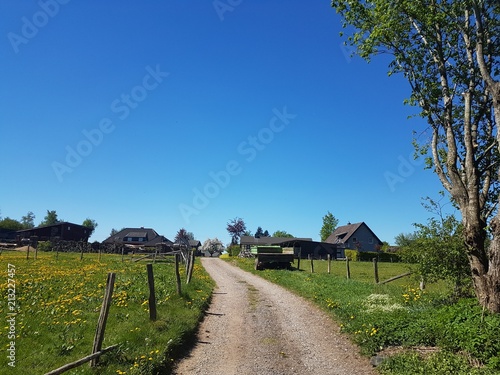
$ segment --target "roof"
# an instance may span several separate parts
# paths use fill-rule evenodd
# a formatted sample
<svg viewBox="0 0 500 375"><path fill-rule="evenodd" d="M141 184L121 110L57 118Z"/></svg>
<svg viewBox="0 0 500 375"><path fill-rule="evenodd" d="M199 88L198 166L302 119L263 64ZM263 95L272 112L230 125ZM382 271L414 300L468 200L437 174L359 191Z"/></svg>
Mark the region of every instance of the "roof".
<svg viewBox="0 0 500 375"><path fill-rule="evenodd" d="M358 223L345 225L337 228L334 231L325 241L326 242L336 244L344 244L349 241L349 240L360 227L365 226L371 233L376 240L381 244L383 243L368 226L363 222Z"/></svg>
<svg viewBox="0 0 500 375"><path fill-rule="evenodd" d="M172 241L163 236L158 234L154 229L141 227L142 228L125 228L113 235L104 240L103 243L114 244L112 243L125 244L133 244L143 246L154 246L159 243L165 243L172 244ZM135 239L146 239L141 241L135 240L129 241L128 238Z"/></svg>
<svg viewBox="0 0 500 375"><path fill-rule="evenodd" d="M241 236L240 241L240 245L278 245L282 243L288 242L299 241L312 241L312 238L295 238L283 237L264 237L256 238L252 236Z"/></svg>
<svg viewBox="0 0 500 375"><path fill-rule="evenodd" d="M17 232L26 232L44 228L59 226L64 225L68 225L68 224L72 226L85 227L82 225L73 223L64 221L65 222L60 222L53 224L49 225L37 226L32 228L24 229L16 231Z"/></svg>

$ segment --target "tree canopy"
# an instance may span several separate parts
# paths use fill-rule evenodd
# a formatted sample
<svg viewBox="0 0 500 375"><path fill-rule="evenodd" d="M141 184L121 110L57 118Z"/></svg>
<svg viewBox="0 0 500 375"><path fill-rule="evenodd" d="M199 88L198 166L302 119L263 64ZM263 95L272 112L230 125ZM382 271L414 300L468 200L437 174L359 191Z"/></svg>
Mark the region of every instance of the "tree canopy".
<svg viewBox="0 0 500 375"><path fill-rule="evenodd" d="M231 244L234 245L238 243L241 236L245 233L246 229L246 225L243 220L243 219L236 217L228 222L226 228L228 232L231 237Z"/></svg>
<svg viewBox="0 0 500 375"><path fill-rule="evenodd" d="M48 210L47 209L47 213L43 220L39 225L42 226L52 225L56 224L60 222L58 218L58 216L55 210L50 211Z"/></svg>
<svg viewBox="0 0 500 375"><path fill-rule="evenodd" d="M98 224L95 220L88 218L87 218L83 221L82 225L90 229L91 231L90 235L92 235L96 228L97 228Z"/></svg>
<svg viewBox="0 0 500 375"><path fill-rule="evenodd" d="M427 121L428 129L416 133L414 144L417 155L425 158L427 168L432 169L459 209L462 217L463 238L477 297L480 303L491 311L500 313L500 219L497 208L499 200L499 133L496 128L500 122L500 3L495 0L465 0L457 1L435 0L333 0L332 5L343 18L343 25L348 34L347 43L355 47L359 55L368 60L373 56L382 53L390 54L392 58L389 68L389 74L402 73L411 86L411 94L406 103L420 108L419 116ZM491 230L492 240L488 250L485 244L488 226Z"/></svg>
<svg viewBox="0 0 500 375"><path fill-rule="evenodd" d="M320 231L320 237L322 242L326 240L333 232L336 228L338 224L338 220L329 210L325 216L323 216L323 223L322 227Z"/></svg>
<svg viewBox="0 0 500 375"><path fill-rule="evenodd" d="M294 236L286 231L282 230L276 230L272 235L272 237L290 238L293 238Z"/></svg>

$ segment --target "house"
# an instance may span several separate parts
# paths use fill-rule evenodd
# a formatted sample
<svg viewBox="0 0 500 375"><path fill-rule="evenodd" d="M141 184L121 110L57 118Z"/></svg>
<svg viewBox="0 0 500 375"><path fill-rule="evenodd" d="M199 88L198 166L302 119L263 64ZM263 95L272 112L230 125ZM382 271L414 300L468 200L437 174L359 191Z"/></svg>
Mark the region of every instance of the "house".
<svg viewBox="0 0 500 375"><path fill-rule="evenodd" d="M343 252L339 254L337 245L330 243L313 241L311 238L298 238L276 237L264 237L256 238L252 236L242 236L240 239L240 247L245 250L249 251L252 246L263 245L278 245L282 247L288 247L293 248L295 257L301 256L301 258L306 258L310 255L315 258L326 258L328 254L334 259L343 257Z"/></svg>
<svg viewBox="0 0 500 375"><path fill-rule="evenodd" d="M92 230L89 228L78 224L67 222L60 222L55 224L35 227L33 228L16 231L16 237L19 243L23 240L29 239L36 236L38 241L49 241L54 240L87 242L91 234Z"/></svg>
<svg viewBox="0 0 500 375"><path fill-rule="evenodd" d="M102 243L112 245L124 245L128 247L140 248L151 247L155 247L162 244L169 246L174 243L163 236L158 234L154 229L141 227L139 228L125 228L104 240Z"/></svg>
<svg viewBox="0 0 500 375"><path fill-rule="evenodd" d="M383 243L375 234L364 222L354 224L348 223L348 225L341 226L335 229L333 233L326 239L327 243L335 244L346 249L351 249L368 252L379 251Z"/></svg>

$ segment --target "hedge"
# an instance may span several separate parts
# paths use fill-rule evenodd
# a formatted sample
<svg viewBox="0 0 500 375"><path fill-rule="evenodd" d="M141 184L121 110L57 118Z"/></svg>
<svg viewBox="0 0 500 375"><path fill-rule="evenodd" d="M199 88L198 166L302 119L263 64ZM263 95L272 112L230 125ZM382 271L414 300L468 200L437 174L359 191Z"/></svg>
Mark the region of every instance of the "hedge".
<svg viewBox="0 0 500 375"><path fill-rule="evenodd" d="M375 258L382 262L400 262L401 260L400 255L392 253L374 252L362 252L355 250L345 249L345 256L352 261L371 261Z"/></svg>

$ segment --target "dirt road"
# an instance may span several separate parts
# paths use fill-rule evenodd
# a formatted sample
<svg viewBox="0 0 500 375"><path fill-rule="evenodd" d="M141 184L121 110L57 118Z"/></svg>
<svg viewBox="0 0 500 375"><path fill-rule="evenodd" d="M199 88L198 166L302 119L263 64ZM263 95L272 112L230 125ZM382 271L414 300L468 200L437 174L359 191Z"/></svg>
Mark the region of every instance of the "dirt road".
<svg viewBox="0 0 500 375"><path fill-rule="evenodd" d="M278 286L216 258L203 258L201 262L217 284L210 309L200 328L197 345L189 356L179 363L175 375L226 375L239 374L276 375L280 374L323 375L332 375L375 374L368 359L359 356L355 347L344 337L340 335L338 327L323 313L308 302Z"/></svg>

